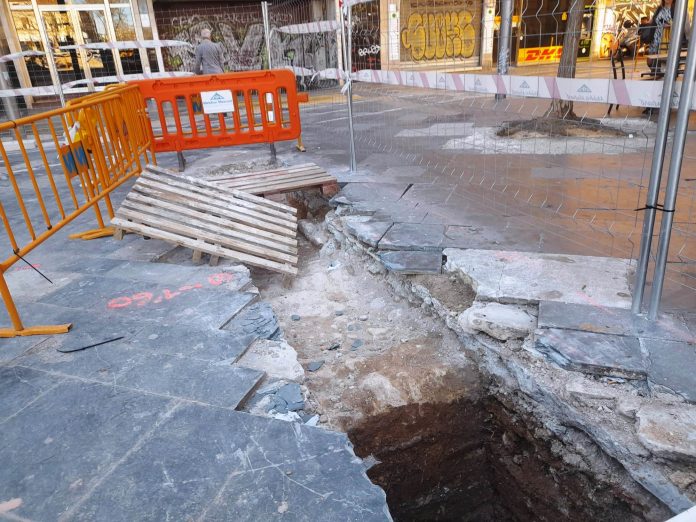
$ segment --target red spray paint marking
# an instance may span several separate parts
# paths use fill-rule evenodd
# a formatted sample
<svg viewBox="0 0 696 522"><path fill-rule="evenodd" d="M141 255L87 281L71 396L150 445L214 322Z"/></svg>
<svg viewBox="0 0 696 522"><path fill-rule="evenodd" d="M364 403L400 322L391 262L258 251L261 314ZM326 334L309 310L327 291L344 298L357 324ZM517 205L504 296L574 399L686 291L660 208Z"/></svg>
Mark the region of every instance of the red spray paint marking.
<svg viewBox="0 0 696 522"><path fill-rule="evenodd" d="M167 288L163 289L160 294L154 294L150 292L140 292L127 296L120 296L108 301L107 306L110 309L119 309L131 307L143 307L151 303L156 304L171 300L184 293L197 289L204 288L203 283L196 283L182 286L175 290L171 290ZM223 272L210 275L207 279L207 283L211 286L219 286L234 279L233 274Z"/></svg>

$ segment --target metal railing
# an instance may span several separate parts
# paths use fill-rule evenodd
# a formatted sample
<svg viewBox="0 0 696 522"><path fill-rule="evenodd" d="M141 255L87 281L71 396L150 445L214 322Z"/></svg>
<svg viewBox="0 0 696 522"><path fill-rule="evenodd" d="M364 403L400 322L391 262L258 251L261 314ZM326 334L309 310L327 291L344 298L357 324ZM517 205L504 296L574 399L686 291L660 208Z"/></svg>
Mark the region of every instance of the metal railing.
<svg viewBox="0 0 696 522"><path fill-rule="evenodd" d="M11 190L0 198L0 214L11 253L0 264L0 293L11 321L11 328L0 329L0 337L64 333L70 328L70 324L26 327L22 321L4 276L12 265L90 208L94 210L98 228L69 236L73 238L90 239L109 235L113 232L105 224L100 203L104 203L109 218L114 217L109 193L140 172L144 164L155 161L151 131L138 86L122 85L70 102L66 107L0 124L0 135L9 130L15 139L0 138L0 156ZM51 153L58 155L59 163L50 163ZM33 135L33 142L25 137Z"/></svg>

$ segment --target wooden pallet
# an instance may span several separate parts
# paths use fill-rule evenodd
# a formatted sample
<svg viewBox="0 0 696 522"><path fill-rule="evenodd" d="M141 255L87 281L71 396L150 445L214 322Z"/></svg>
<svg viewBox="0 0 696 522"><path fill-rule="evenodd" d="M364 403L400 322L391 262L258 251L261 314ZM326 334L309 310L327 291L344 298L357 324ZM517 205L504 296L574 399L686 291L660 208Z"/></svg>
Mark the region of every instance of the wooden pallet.
<svg viewBox="0 0 696 522"><path fill-rule="evenodd" d="M281 193L291 192L297 190L312 188L319 188L323 194L329 197L335 195L339 189L336 178L327 174L325 170L311 163L295 166L248 173L216 175L206 179L223 187L240 190L255 195L266 196Z"/></svg>
<svg viewBox="0 0 696 522"><path fill-rule="evenodd" d="M201 253L209 253L213 258L224 257L254 266L293 275L297 275L297 224L296 209L234 189L224 188L205 180L180 175L163 168L148 166L139 178L115 214L112 225L119 229L170 242L192 249L196 258Z"/></svg>

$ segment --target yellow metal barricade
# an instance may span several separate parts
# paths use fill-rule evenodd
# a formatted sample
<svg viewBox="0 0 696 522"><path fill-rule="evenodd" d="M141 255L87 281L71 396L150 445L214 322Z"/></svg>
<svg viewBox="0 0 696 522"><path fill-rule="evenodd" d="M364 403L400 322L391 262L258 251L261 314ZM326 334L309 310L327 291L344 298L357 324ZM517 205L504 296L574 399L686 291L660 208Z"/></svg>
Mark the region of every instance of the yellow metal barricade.
<svg viewBox="0 0 696 522"><path fill-rule="evenodd" d="M12 324L10 328L0 329L0 337L64 333L70 328L70 324L25 327L13 300L4 275L12 265L88 209L93 208L98 227L69 237L87 239L109 235L113 232L105 225L100 202L104 204L110 220L114 215L109 193L141 171L144 164L155 163L152 133L143 100L136 86L118 85L98 93L72 101L66 107L0 124L0 164L9 179L11 189L0 194L0 219L3 224L11 254L0 263L0 293ZM38 159L31 159L27 151L30 146L38 151ZM9 153L10 141L14 150ZM59 160L56 167L53 157ZM23 136L32 136L32 141Z"/></svg>

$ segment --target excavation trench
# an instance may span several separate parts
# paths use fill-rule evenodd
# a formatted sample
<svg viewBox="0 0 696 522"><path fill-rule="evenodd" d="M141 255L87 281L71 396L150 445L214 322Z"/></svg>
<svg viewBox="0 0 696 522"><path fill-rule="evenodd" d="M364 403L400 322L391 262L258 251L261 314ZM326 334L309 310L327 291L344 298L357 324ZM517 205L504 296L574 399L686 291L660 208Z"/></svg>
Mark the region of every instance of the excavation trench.
<svg viewBox="0 0 696 522"><path fill-rule="evenodd" d="M321 415L321 426L347 432L358 455L369 463L368 477L385 490L391 514L396 521L427 520L554 520L665 520L670 514L662 504L631 478L623 467L600 449L581 429L568 425L549 427L549 419L538 420L516 389L504 389L484 370L461 339L416 301L396 291L378 264L357 250L324 234L321 250L303 240L300 246L301 271L295 280L259 272L253 276L263 300L272 304L286 340L296 349L301 366L316 368L305 373L309 409ZM474 295L464 282L444 276L411 276L409 284L418 284L456 313L469 307Z"/></svg>

